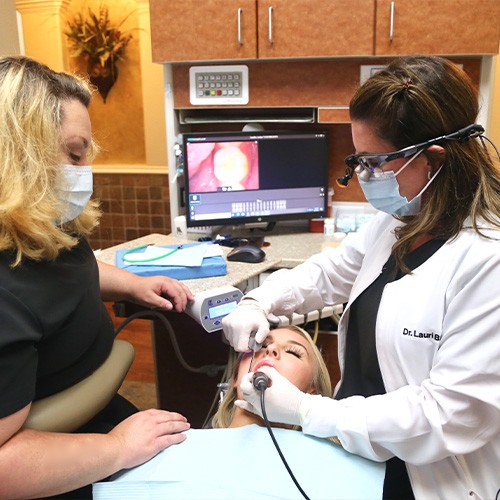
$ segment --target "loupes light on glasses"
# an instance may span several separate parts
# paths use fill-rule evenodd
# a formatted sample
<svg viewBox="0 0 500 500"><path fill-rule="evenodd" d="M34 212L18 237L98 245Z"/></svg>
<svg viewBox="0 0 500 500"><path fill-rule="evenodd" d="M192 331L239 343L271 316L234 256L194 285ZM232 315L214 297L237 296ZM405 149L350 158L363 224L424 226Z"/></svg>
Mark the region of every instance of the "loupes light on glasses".
<svg viewBox="0 0 500 500"><path fill-rule="evenodd" d="M368 180L372 174L378 171L381 171L381 167L386 163L395 159L402 158L413 155L415 151L415 147L408 148L408 152L403 150L391 153L377 154L367 154L361 153L349 155L344 161L347 167L345 173L345 175L337 179L337 184L341 187L347 187L348 183L353 176L355 171L363 180Z"/></svg>
<svg viewBox="0 0 500 500"><path fill-rule="evenodd" d="M394 152L378 154L367 154L361 153L349 155L344 161L347 167L344 175L336 180L339 187L347 187L348 183L353 176L355 171L360 175L363 176L363 180L368 180L372 174L386 163L397 159L410 157L414 155L418 152L431 146L449 140L455 140L460 142L464 142L472 138L480 136L484 133L484 128L480 125L476 124L472 124L453 133L437 137L421 143L406 147Z"/></svg>

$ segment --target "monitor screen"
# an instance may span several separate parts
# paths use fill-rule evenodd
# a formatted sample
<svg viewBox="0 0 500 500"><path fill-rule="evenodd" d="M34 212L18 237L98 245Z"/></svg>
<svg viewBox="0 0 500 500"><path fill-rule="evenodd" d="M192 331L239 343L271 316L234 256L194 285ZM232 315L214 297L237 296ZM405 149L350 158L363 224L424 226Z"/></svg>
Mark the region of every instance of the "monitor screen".
<svg viewBox="0 0 500 500"><path fill-rule="evenodd" d="M324 217L327 212L328 170L328 148L326 131L275 131L253 132L183 133L185 191L187 227L222 225L231 225L260 222L274 223L280 220L297 220Z"/></svg>

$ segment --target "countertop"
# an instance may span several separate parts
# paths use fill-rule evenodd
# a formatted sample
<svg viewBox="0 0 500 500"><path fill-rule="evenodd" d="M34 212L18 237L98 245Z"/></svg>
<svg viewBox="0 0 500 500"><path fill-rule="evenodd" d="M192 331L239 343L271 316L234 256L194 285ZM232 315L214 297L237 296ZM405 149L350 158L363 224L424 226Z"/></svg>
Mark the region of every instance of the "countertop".
<svg viewBox="0 0 500 500"><path fill-rule="evenodd" d="M311 233L300 231L295 231L291 228L287 228L282 234L265 235L265 239L270 245L263 248L267 256L261 263L244 263L227 261L227 275L214 277L187 280L183 280L193 294L227 285L235 286L255 277L264 272L281 268L292 268L301 263L311 256L321 251L324 246L336 246L338 243L320 233ZM151 234L95 253L98 260L115 266L115 252L119 249L126 249L148 244L165 245L193 243L192 240L179 238L171 234L167 235L156 233ZM230 247L220 246L225 256L230 252Z"/></svg>

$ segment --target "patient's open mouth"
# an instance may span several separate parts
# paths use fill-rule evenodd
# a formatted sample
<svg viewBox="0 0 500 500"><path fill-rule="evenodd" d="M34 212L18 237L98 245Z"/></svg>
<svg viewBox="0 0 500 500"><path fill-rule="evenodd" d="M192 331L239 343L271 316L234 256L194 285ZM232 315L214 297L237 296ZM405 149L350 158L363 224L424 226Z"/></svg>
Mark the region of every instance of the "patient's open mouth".
<svg viewBox="0 0 500 500"><path fill-rule="evenodd" d="M253 372L257 371L257 370L263 366L267 366L272 367L274 368L274 364L269 360L263 360L259 362L255 364L255 365L253 368Z"/></svg>

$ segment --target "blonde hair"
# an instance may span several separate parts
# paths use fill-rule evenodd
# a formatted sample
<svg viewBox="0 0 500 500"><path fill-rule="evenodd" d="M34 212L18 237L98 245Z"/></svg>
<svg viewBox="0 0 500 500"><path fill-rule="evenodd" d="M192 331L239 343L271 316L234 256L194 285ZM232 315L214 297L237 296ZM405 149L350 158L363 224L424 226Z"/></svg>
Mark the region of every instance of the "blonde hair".
<svg viewBox="0 0 500 500"><path fill-rule="evenodd" d="M329 373L321 353L308 333L301 328L294 325L281 328L295 332L307 340L311 347L314 355L315 368L312 383L312 387L319 395L330 397L332 396L332 388ZM212 426L215 428L225 428L229 427L233 419L235 411L234 403L237 398L237 391L235 385L242 356L240 356L234 367L228 389L217 411L212 419Z"/></svg>
<svg viewBox="0 0 500 500"><path fill-rule="evenodd" d="M0 57L0 181L0 251L9 251L13 253L12 267L19 265L24 258L35 260L54 260L62 250L68 250L78 243L78 236L88 236L98 223L100 215L97 202L91 201L80 216L62 226L56 223L64 212L64 205L58 194L64 180L60 161L62 148L60 133L63 102L75 99L88 108L91 97L90 87L84 80L68 74L55 72L46 66L27 57ZM90 154L95 154L97 146L92 144Z"/></svg>

